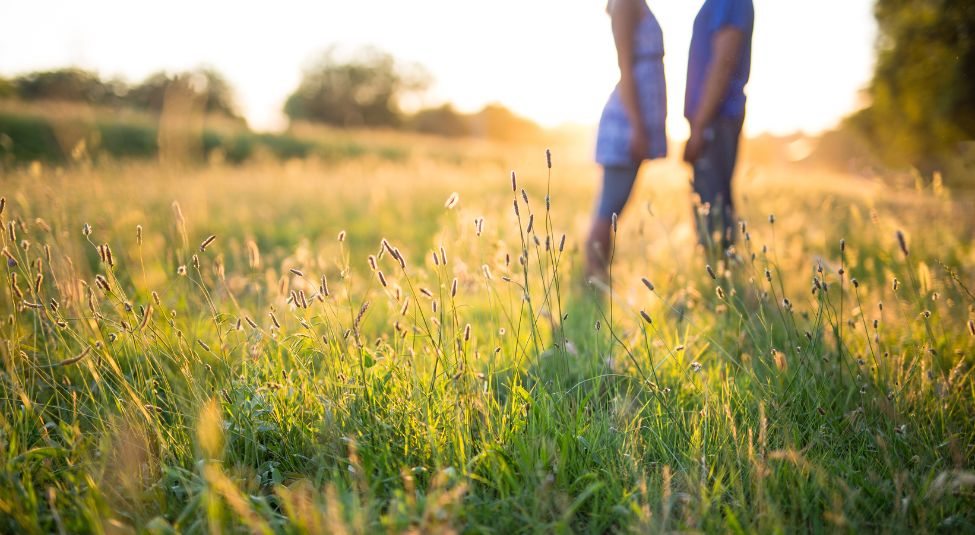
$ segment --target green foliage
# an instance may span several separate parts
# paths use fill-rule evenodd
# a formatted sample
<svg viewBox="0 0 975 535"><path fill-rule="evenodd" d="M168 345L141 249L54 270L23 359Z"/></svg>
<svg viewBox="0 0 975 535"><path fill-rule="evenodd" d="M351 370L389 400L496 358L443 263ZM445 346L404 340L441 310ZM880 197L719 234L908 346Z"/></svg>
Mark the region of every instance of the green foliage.
<svg viewBox="0 0 975 535"><path fill-rule="evenodd" d="M463 137L471 134L471 126L469 122L469 118L455 110L450 103L437 107L420 110L409 119L408 125L410 129L420 132L448 137Z"/></svg>
<svg viewBox="0 0 975 535"><path fill-rule="evenodd" d="M878 55L873 79L868 89L871 102L869 107L849 119L849 125L867 137L878 155L889 164L901 166L910 165L918 167L925 173L944 168L951 159L963 156L960 143L975 140L975 25L975 4L950 0L878 0L874 9L879 28ZM972 181L972 173L962 177L955 173L950 177L956 181Z"/></svg>
<svg viewBox="0 0 975 535"><path fill-rule="evenodd" d="M579 186L592 175L588 158L564 170L557 155L552 177L526 171L512 193L506 165L486 165L483 154L460 167L425 161L393 164L366 158L343 164L165 169L143 164L15 172L7 176L1 240L7 260L0 306L0 532L22 533L127 531L157 533L698 533L967 533L975 529L975 425L973 229L969 202L928 195L848 187L848 177L765 173L742 207L748 240L709 271L690 231L685 182L660 174L655 197L634 199L615 236L611 295L576 278L580 245L572 234L561 248L561 229L586 228L591 191ZM451 210L442 203L452 190L460 193Z"/></svg>
<svg viewBox="0 0 975 535"><path fill-rule="evenodd" d="M162 111L168 92L181 91L200 101L205 112L235 119L242 121L239 110L234 98L233 89L223 76L213 69L205 68L173 75L163 72L152 74L139 84L128 90L125 99L126 103L137 109L147 110L157 113Z"/></svg>
<svg viewBox="0 0 975 535"><path fill-rule="evenodd" d="M10 80L0 77L0 99L6 99L15 97L17 92L16 86Z"/></svg>
<svg viewBox="0 0 975 535"><path fill-rule="evenodd" d="M157 124L150 121L126 121L104 116L87 123L72 122L67 129L64 124L49 117L22 113L0 111L0 162L11 167L36 161L59 164L80 161L112 159L121 160L154 158L159 155ZM338 161L373 155L383 160L400 161L409 155L408 149L385 145L366 146L347 139L309 140L286 134L256 133L244 129L236 130L205 128L202 132L202 156L206 159L217 157L229 163L241 164L262 154L281 160L314 157L329 161ZM71 135L62 132L59 138L58 130L67 130Z"/></svg>
<svg viewBox="0 0 975 535"><path fill-rule="evenodd" d="M334 46L324 52L305 72L299 87L286 100L284 110L289 118L346 127L383 127L400 126L402 119L399 103L403 98L424 90L429 84L429 75L418 66L399 63L390 54L374 48L364 48L356 51L346 60Z"/></svg>
<svg viewBox="0 0 975 535"><path fill-rule="evenodd" d="M95 73L75 68L65 68L53 70L33 72L16 77L12 82L16 90L16 96L26 101L43 100L76 101L96 105L117 105L122 102L128 87L121 81L103 81Z"/></svg>
<svg viewBox="0 0 975 535"><path fill-rule="evenodd" d="M81 102L102 107L124 107L153 112L157 114L162 111L168 93L180 92L198 102L202 112L223 116L243 122L234 99L233 89L223 76L213 69L203 68L172 75L162 72L152 74L139 84L132 86L121 80L104 81L95 73L75 68L65 68L53 70L33 72L16 77L13 81L0 80L0 98L18 98L24 101L50 101Z"/></svg>

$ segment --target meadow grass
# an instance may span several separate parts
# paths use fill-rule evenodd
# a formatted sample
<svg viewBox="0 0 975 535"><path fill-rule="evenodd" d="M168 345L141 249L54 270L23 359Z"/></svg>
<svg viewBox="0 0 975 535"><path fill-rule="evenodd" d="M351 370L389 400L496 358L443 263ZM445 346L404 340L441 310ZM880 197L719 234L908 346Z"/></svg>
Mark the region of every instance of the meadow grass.
<svg viewBox="0 0 975 535"><path fill-rule="evenodd" d="M477 146L456 162L414 152L402 162L366 157L330 166L301 161L183 169L141 164L12 171L4 178L3 243L6 260L0 378L0 531L77 533L658 532L926 532L975 530L975 384L973 380L975 257L971 199L943 191L895 191L871 180L796 168L745 166L738 183L743 228L734 255L709 255L696 245L685 170L673 163L651 166L614 235L611 293L581 281L581 247L598 171L581 156L555 151L551 169L542 154L502 154Z"/></svg>

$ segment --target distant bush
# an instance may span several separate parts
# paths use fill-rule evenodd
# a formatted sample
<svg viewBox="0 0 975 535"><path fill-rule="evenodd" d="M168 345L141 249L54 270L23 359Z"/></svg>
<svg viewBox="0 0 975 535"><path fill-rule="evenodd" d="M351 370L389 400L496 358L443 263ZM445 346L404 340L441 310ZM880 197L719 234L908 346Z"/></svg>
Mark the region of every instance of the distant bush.
<svg viewBox="0 0 975 535"><path fill-rule="evenodd" d="M121 120L105 115L97 115L86 122L74 117L63 120L41 114L0 110L0 162L4 165L17 165L38 161L59 165L83 160L120 159L146 159L159 157L159 127L155 122L142 120ZM281 160L315 157L332 161L356 158L371 154L381 159L399 162L409 155L404 148L392 146L365 146L350 139L304 139L285 134L255 133L245 129L205 128L200 132L201 160L210 160L214 158L233 164L243 163L262 154Z"/></svg>
<svg viewBox="0 0 975 535"><path fill-rule="evenodd" d="M399 127L403 118L399 105L404 97L423 90L429 85L429 75L419 66L399 62L391 55L376 48L362 48L344 56L334 47L327 50L306 70L299 86L287 99L284 106L284 113L292 120L315 122L344 127Z"/></svg>
<svg viewBox="0 0 975 535"><path fill-rule="evenodd" d="M135 108L160 113L163 109L167 95L176 89L193 96L200 101L202 109L206 114L222 116L243 121L234 96L234 90L222 75L214 70L205 68L173 75L163 72L154 73L139 84L129 89L125 96L125 102Z"/></svg>
<svg viewBox="0 0 975 535"><path fill-rule="evenodd" d="M407 124L410 129L419 132L450 137L463 137L471 134L470 117L456 111L451 104L445 104L439 107L424 109L419 111L410 118Z"/></svg>

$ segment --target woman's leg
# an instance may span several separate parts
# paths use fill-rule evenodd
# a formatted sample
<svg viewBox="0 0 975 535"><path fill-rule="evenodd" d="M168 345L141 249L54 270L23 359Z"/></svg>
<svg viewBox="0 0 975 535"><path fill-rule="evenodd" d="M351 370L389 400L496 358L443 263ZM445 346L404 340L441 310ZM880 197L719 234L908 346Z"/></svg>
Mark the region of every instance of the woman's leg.
<svg viewBox="0 0 975 535"><path fill-rule="evenodd" d="M587 278L592 277L604 279L611 259L612 237L612 219L614 214L619 216L631 193L639 168L639 164L619 166L605 166L602 189L600 196L597 203L586 246L587 264Z"/></svg>

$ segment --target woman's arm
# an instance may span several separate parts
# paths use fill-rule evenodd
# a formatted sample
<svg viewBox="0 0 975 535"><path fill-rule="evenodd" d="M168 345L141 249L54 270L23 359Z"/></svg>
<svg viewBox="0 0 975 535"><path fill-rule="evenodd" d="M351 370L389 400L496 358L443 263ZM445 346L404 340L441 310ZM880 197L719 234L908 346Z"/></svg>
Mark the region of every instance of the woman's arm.
<svg viewBox="0 0 975 535"><path fill-rule="evenodd" d="M638 90L634 74L633 66L635 61L634 46L636 28L641 16L641 6L638 0L614 0L610 2L609 9L620 71L619 92L626 114L632 127L632 131L629 150L634 161L638 162L643 160L647 153L648 141L645 125L640 111Z"/></svg>

